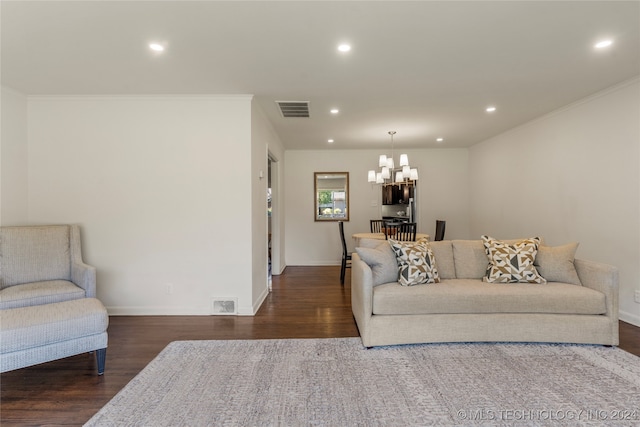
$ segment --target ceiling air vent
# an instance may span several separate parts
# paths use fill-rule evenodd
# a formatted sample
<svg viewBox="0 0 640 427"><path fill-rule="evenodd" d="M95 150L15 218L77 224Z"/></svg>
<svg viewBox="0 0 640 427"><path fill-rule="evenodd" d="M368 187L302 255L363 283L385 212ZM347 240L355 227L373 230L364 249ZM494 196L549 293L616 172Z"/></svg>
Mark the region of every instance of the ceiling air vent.
<svg viewBox="0 0 640 427"><path fill-rule="evenodd" d="M287 118L292 117L302 117L304 118L309 117L309 101L276 101L277 104L283 117Z"/></svg>

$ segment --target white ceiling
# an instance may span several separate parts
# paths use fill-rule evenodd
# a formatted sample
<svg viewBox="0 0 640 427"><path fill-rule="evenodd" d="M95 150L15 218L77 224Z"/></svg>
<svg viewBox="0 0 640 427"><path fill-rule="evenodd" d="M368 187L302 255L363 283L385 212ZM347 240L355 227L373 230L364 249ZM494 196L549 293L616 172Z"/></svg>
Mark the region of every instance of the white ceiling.
<svg viewBox="0 0 640 427"><path fill-rule="evenodd" d="M388 130L396 130L395 145L403 148L466 147L640 74L640 2L636 1L510 1L408 1L255 1L1 1L1 84L27 94L254 94L288 149L348 149L389 147ZM310 101L311 118L281 118L275 100ZM615 39L613 47L597 52L592 45L604 37ZM167 44L166 53L159 55L147 49L152 40ZM350 42L353 51L345 55L336 50L339 43ZM499 109L491 115L483 111L490 103ZM328 113L333 107L341 109L339 116Z"/></svg>

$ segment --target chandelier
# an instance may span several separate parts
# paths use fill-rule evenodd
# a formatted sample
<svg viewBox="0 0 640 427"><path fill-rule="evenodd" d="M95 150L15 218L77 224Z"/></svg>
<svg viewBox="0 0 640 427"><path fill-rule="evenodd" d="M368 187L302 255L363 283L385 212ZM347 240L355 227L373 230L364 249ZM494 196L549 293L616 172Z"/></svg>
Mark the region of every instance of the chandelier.
<svg viewBox="0 0 640 427"><path fill-rule="evenodd" d="M368 172L368 182L379 184L399 184L410 181L412 182L418 180L418 173L416 168L410 168L407 154L401 154L399 160L399 168L395 169L394 154L394 142L393 138L397 131L389 131L388 133L391 137L391 146L392 150L390 158L384 154L379 156L379 163L380 171L370 170Z"/></svg>

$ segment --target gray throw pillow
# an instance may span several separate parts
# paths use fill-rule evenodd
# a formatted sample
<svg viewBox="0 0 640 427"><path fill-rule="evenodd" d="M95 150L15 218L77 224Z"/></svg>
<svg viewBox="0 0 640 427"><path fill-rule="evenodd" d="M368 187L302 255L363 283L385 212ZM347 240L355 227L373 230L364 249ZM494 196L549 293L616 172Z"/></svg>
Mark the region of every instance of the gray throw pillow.
<svg viewBox="0 0 640 427"><path fill-rule="evenodd" d="M398 278L398 266L395 254L390 244L386 241L380 241L374 248L362 247L356 247L355 249L360 258L371 268L372 272L373 286L393 282L397 282Z"/></svg>
<svg viewBox="0 0 640 427"><path fill-rule="evenodd" d="M559 247L539 246L537 255L534 264L540 275L548 281L565 283L577 285L581 285L574 263L574 258L579 243L570 243Z"/></svg>

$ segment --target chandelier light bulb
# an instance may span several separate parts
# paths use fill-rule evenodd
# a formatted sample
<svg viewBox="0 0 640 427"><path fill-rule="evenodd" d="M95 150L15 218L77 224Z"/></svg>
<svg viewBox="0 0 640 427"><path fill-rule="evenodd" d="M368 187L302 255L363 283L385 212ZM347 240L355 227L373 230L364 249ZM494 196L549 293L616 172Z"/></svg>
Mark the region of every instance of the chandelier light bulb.
<svg viewBox="0 0 640 427"><path fill-rule="evenodd" d="M384 180L382 176L382 173L378 172L376 175L376 184L383 184L384 182Z"/></svg>
<svg viewBox="0 0 640 427"><path fill-rule="evenodd" d="M376 174L375 170L369 170L368 173L368 182L375 182L376 180Z"/></svg>
<svg viewBox="0 0 640 427"><path fill-rule="evenodd" d="M392 157L388 157L390 158L387 158L387 167L391 170L395 169L394 168L394 161Z"/></svg>
<svg viewBox="0 0 640 427"><path fill-rule="evenodd" d="M408 166L409 164L408 158L407 154L401 154L400 157L400 166Z"/></svg>
<svg viewBox="0 0 640 427"><path fill-rule="evenodd" d="M395 181L396 183L400 183L404 180L403 173L401 171L397 171L395 177Z"/></svg>
<svg viewBox="0 0 640 427"><path fill-rule="evenodd" d="M387 165L387 156L385 155L380 155L379 160L379 167L383 167Z"/></svg>

